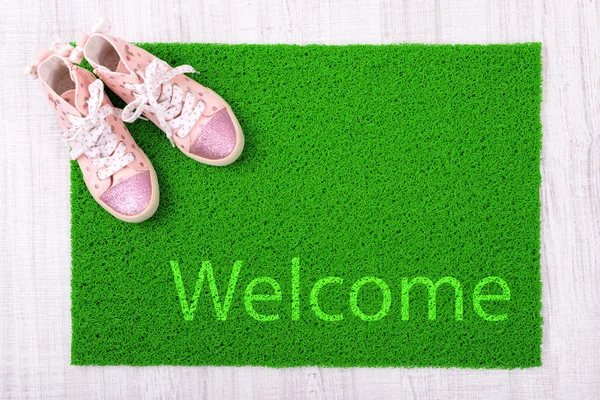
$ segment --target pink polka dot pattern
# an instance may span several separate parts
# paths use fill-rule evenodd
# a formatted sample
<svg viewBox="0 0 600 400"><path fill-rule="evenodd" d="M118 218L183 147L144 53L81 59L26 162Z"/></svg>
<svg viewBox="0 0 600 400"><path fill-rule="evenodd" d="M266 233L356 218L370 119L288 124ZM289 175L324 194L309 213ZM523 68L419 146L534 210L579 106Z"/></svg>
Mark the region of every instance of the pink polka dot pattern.
<svg viewBox="0 0 600 400"><path fill-rule="evenodd" d="M121 41L112 43L119 52L115 65L110 71L99 69L100 75L116 79L109 83L114 91L128 103L121 115L124 122L132 122L144 116L153 122L163 131L174 146L176 145L188 155L206 154L208 159L217 159L223 154L230 155L236 145L239 132L234 118L230 115L225 102L191 78L183 74L197 73L192 66L184 65L173 68L163 61L129 43ZM223 137L218 138L219 131L223 131ZM216 128L225 126L228 120L230 124L225 128ZM192 148L197 154L192 153Z"/></svg>
<svg viewBox="0 0 600 400"><path fill-rule="evenodd" d="M62 59L69 69L69 74L62 70L54 69L40 78L45 95L54 109L63 131L62 139L69 144L71 158L78 161L87 187L96 200L125 215L135 215L137 211L146 208L154 192L150 179L149 163L141 150L137 149L125 127L104 91L104 84L89 71L74 65L66 58ZM47 80L47 75L56 81L51 85ZM56 68L55 63L44 68ZM114 79L110 84L118 84ZM134 163L138 156L138 165ZM137 168L127 168L133 165ZM62 68L63 64L57 65Z"/></svg>
<svg viewBox="0 0 600 400"><path fill-rule="evenodd" d="M143 82L135 84L126 83L125 87L130 90L134 100L125 107L122 113L123 120L127 122L133 122L143 114L150 115L155 115L159 126L171 141L174 131L179 138L185 138L202 115L206 103L196 101L192 92L188 90L184 91L179 85L170 83L171 78L186 72L195 72L192 67L184 65L176 68L172 68L162 61L154 59L147 67L144 72L136 71L135 73Z"/></svg>
<svg viewBox="0 0 600 400"><path fill-rule="evenodd" d="M84 99L89 105L89 111L87 116L83 117L70 116L71 128L64 133L63 139L71 144L71 158L76 159L83 153L89 158L93 166L98 169L97 174L99 179L106 179L131 163L136 157L131 153L126 153L127 146L122 142L118 142L115 126L110 125L107 119L110 115L115 123L118 119L113 115L114 111L104 96L103 84L99 79L88 86L90 97Z"/></svg>

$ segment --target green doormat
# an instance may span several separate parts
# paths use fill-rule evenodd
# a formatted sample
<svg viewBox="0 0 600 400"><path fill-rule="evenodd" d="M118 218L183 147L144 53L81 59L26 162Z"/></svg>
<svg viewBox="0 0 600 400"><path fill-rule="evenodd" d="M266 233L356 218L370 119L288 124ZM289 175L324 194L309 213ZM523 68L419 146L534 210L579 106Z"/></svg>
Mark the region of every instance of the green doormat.
<svg viewBox="0 0 600 400"><path fill-rule="evenodd" d="M121 223L98 206L86 189L77 166L72 167L72 363L78 365L250 365L284 367L312 365L344 367L419 366L486 368L521 368L541 365L540 199L541 101L541 44L470 46L390 45L317 46L178 44L145 44L145 48L173 65L192 64L201 74L191 75L229 101L244 130L247 145L239 161L225 168L207 166L188 159L150 122L140 121L128 126L136 140L153 162L160 181L161 202L156 216L140 225Z"/></svg>

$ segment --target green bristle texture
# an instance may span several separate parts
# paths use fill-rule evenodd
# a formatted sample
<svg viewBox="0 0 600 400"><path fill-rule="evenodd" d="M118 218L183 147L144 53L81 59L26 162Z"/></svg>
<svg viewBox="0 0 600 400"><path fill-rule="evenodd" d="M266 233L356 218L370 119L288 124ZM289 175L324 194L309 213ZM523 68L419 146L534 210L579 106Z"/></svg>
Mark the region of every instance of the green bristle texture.
<svg viewBox="0 0 600 400"><path fill-rule="evenodd" d="M90 196L76 162L72 164L72 364L80 365L248 365L283 367L312 365L341 367L420 366L484 368L521 368L541 365L540 198L541 104L541 44L498 45L237 45L156 43L139 45L171 65L191 64L199 73L187 75L217 92L232 106L247 139L242 156L231 166L217 167L197 163L172 146L163 132L147 120L127 125L157 171L161 195L157 214L141 224L127 224L112 217ZM217 320L208 284L204 282L193 321L185 321L170 262L177 261L189 303L203 261L211 261L222 303L235 260L244 262L226 321ZM387 316L377 321L363 321L353 314L348 302L352 284L366 275L382 279L389 285L393 299ZM460 281L464 294L464 319L454 319L454 290L442 284L437 294L437 320L428 320L427 290L418 284L411 293L410 320L401 320L401 280L423 276L435 281L448 275ZM281 285L282 301L255 302L256 312L280 315L278 320L263 323L252 318L244 307L244 291L252 278L269 275ZM508 314L507 321L485 321L473 311L474 285L487 276L501 277L510 288L511 300L485 303L487 313ZM329 322L317 318L308 300L315 281L330 276L341 277L344 283L325 286L318 297L324 312L345 315L343 321ZM372 282L361 289L358 300L363 313L376 314L382 303L382 293ZM300 258L300 319L292 320L292 258ZM265 284L256 287L256 292L272 293Z"/></svg>

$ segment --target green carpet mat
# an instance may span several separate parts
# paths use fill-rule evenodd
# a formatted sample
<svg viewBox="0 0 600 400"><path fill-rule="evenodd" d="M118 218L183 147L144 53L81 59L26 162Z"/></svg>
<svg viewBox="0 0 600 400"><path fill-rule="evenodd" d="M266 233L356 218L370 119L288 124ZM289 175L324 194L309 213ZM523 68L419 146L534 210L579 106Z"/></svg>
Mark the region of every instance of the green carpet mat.
<svg viewBox="0 0 600 400"><path fill-rule="evenodd" d="M172 65L191 64L201 73L189 76L212 88L230 103L246 135L246 147L239 161L225 168L202 165L182 155L152 123L140 120L128 127L154 164L160 182L161 202L156 216L140 225L121 223L102 209L88 193L75 163L72 167L72 363L78 365L252 365L277 367L300 366L429 366L483 368L521 368L541 365L540 199L541 101L541 45L385 45L319 46L178 44L146 44L142 46Z"/></svg>

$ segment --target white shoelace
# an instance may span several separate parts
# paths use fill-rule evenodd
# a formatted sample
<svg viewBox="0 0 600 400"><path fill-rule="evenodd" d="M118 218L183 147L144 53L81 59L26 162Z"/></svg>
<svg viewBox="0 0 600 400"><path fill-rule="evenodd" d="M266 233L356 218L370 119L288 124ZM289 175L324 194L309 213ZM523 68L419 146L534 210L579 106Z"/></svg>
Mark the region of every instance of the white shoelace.
<svg viewBox="0 0 600 400"><path fill-rule="evenodd" d="M176 134L180 138L185 138L202 114L206 104L201 100L194 106L194 95L188 91L184 94L183 89L176 84L168 83L171 79L177 75L185 73L196 73L192 66L184 65L172 69L165 62L155 59L147 67L145 72L136 71L140 78L142 82L138 84L125 84L125 87L134 93L135 99L122 110L122 119L126 122L132 122L141 117L142 112L147 112L155 114L161 128L173 145L173 131L178 130Z"/></svg>
<svg viewBox="0 0 600 400"><path fill-rule="evenodd" d="M101 106L104 96L104 87L102 81L96 79L89 87L90 97L88 103L88 116L82 117L67 115L72 125L70 129L64 133L63 139L71 145L70 157L75 160L82 154L86 154L96 168L102 168L97 173L98 179L104 180L131 163L136 158L132 152L126 153L126 146L117 136L106 119L110 115L117 115L117 110L108 104Z"/></svg>

